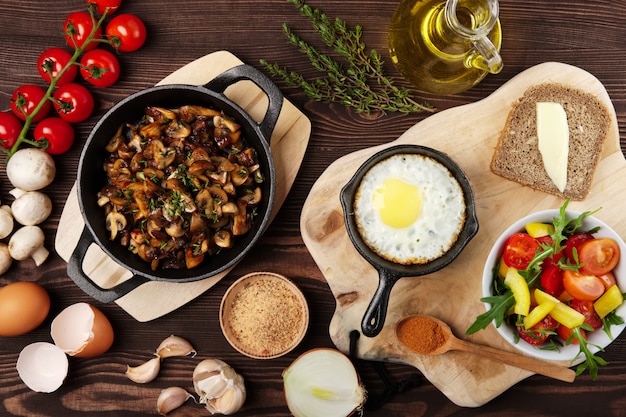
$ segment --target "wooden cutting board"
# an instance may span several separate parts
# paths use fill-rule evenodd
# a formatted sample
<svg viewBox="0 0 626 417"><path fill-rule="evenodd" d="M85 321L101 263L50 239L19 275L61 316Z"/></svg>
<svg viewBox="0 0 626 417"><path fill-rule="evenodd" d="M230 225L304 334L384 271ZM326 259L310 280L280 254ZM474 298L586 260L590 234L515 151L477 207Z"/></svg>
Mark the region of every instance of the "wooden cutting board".
<svg viewBox="0 0 626 417"><path fill-rule="evenodd" d="M271 149L275 165L277 182L275 201L271 217L277 214L294 181L307 148L312 124L292 103L285 99L277 124L271 138ZM123 309L140 322L148 321L162 316L178 308L194 299L209 289L230 272L232 268L220 274L200 281L186 283L148 282L115 301ZM174 72L157 84L180 84L203 85L226 70L244 63L228 51L218 51L200 58ZM79 207L75 185L65 204L55 241L55 249L64 260L68 261L79 240L84 227ZM85 258L83 269L93 281L103 288L110 288L130 278L132 274L108 257L96 244L92 244ZM227 88L225 92L226 96L245 110L257 121L261 121L267 108L267 97L252 81L240 81Z"/></svg>
<svg viewBox="0 0 626 417"><path fill-rule="evenodd" d="M449 323L455 335L466 338L465 331L484 309L481 299L481 277L486 257L497 236L515 220L534 211L561 207L563 200L504 179L491 173L489 167L494 148L512 105L530 86L546 82L556 82L584 90L597 96L609 109L612 121L590 195L585 201L570 203L569 208L584 211L603 207L597 216L626 237L626 221L623 182L615 179L626 176L626 162L620 148L618 127L614 108L604 87L594 76L578 68L564 64L551 62L538 65L519 74L488 97L478 102L446 110L428 117L408 130L394 142L358 151L343 157L330 165L313 186L303 208L301 218L301 232L306 245L329 284L338 304L329 328L331 339L341 351L349 352L349 335L352 330L359 330L362 317L378 284L378 273L359 254L351 243L346 232L339 197L340 190L363 162L379 150L398 144L420 144L445 152L460 165L469 178L475 194L479 228L478 233L456 260L441 271L424 277L401 278L392 290L385 328L375 338L359 337L357 355L363 359L406 363L414 366L453 402L461 406L476 407L484 404L532 373L466 353L450 352L438 357L421 356L404 348L395 340L394 327L400 317L413 314L432 315ZM515 352L491 326L469 337L472 341Z"/></svg>

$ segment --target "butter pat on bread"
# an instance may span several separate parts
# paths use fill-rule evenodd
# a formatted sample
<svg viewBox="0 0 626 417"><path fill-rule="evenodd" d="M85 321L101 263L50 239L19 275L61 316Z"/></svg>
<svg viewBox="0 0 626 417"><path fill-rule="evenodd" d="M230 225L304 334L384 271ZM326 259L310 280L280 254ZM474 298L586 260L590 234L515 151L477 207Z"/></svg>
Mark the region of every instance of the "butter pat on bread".
<svg viewBox="0 0 626 417"><path fill-rule="evenodd" d="M587 197L591 189L594 174L601 155L604 141L608 133L611 119L608 110L598 98L581 90L555 83L546 83L531 87L525 93L513 106L494 152L491 164L492 172L502 177L544 192L579 201ZM546 171L538 143L537 124L537 111L536 107L538 102L559 103L565 111L568 123L569 137L567 164L567 178L564 190L560 191Z"/></svg>

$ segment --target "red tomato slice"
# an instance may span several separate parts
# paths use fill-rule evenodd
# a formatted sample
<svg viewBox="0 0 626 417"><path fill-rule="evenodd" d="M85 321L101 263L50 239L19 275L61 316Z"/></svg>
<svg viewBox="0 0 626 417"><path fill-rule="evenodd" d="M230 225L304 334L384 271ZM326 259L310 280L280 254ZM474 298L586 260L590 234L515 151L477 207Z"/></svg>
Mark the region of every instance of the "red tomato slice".
<svg viewBox="0 0 626 417"><path fill-rule="evenodd" d="M523 326L517 326L516 329L521 339L534 346L537 346L542 344L549 338L551 334L554 334L558 324L552 317L548 315L535 325L528 330L525 330Z"/></svg>
<svg viewBox="0 0 626 417"><path fill-rule="evenodd" d="M578 233L580 234L575 234L571 236L567 239L565 243L565 247L564 251L567 258L572 264L576 262L573 255L573 249L575 248L579 257L580 253L580 246L586 241L594 239L593 235L586 233Z"/></svg>
<svg viewBox="0 0 626 417"><path fill-rule="evenodd" d="M565 270L563 274L563 284L565 289L574 299L583 300L588 300L592 301L595 300L603 294L605 290L604 284L602 282L597 276L584 274L580 272L576 272L571 270Z"/></svg>
<svg viewBox="0 0 626 417"><path fill-rule="evenodd" d="M507 266L522 270L526 269L533 258L539 246L538 241L525 233L515 233L507 240L503 254L503 260Z"/></svg>
<svg viewBox="0 0 626 417"><path fill-rule="evenodd" d="M544 268L540 278L541 287L549 294L557 298L562 294L564 290L563 279L563 271L557 266L552 264Z"/></svg>
<svg viewBox="0 0 626 417"><path fill-rule="evenodd" d="M610 288L614 285L616 285L616 279L613 273L609 272L601 275L597 277L604 283L605 289L609 289Z"/></svg>
<svg viewBox="0 0 626 417"><path fill-rule="evenodd" d="M620 250L616 241L609 238L599 238L586 241L581 245L578 253L579 257L579 261L582 265L580 271L586 274L597 275L597 276L605 274L613 270L619 261L620 257Z"/></svg>
<svg viewBox="0 0 626 417"><path fill-rule="evenodd" d="M603 325L602 320L595 311L593 306L593 302L588 300L582 300L574 299L571 303L571 307L585 316L585 320L584 322L596 330L601 328Z"/></svg>
<svg viewBox="0 0 626 417"><path fill-rule="evenodd" d="M557 333L561 339L565 342L567 342L570 337L572 336L573 330L563 325L559 325L557 329ZM586 333L584 329L580 329L580 332L583 338L586 340ZM571 341L572 344L579 344L579 340L577 338L573 338Z"/></svg>

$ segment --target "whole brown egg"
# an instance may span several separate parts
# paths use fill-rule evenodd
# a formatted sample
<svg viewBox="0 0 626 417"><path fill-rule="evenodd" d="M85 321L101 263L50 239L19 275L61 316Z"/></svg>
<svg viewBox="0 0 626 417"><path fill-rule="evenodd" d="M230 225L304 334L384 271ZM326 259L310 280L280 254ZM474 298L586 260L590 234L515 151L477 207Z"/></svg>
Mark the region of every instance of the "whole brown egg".
<svg viewBox="0 0 626 417"><path fill-rule="evenodd" d="M14 282L0 288L0 336L15 336L27 333L37 328L46 318L50 309L50 298L46 290L41 286L32 282Z"/></svg>

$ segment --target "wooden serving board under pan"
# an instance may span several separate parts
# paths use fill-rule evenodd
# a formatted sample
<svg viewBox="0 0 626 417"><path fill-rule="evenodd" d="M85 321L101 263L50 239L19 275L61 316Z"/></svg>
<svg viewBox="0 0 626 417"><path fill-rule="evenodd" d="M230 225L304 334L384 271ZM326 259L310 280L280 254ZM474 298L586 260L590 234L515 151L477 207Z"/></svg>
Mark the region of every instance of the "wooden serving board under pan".
<svg viewBox="0 0 626 417"><path fill-rule="evenodd" d="M614 108L602 83L588 72L566 64L549 62L535 66L521 73L483 100L437 113L416 124L395 141L349 154L332 163L314 185L304 205L301 217L301 232L306 245L326 279L336 299L336 310L330 324L330 336L340 351L349 352L350 332L361 328L361 320L379 282L378 273L354 248L346 232L339 196L340 191L363 162L382 149L401 144L419 144L445 152L462 167L471 182L475 196L479 226L477 234L456 260L440 271L423 277L409 277L398 281L392 290L385 325L380 334L372 338L361 335L358 342L357 356L363 359L405 363L414 366L453 402L460 406L475 407L483 405L532 373L467 353L452 351L439 356L421 356L401 346L394 336L394 326L402 316L417 314L431 315L448 323L456 335L474 342L516 352L497 332L493 325L466 338L465 331L485 309L480 301L483 266L492 245L500 233L514 221L532 212L561 206L564 200L506 180L492 173L489 167L494 149L513 103L531 86L547 82L559 83L586 91L598 97L609 110L612 121L589 197L581 202L571 202L568 208L584 211L603 207L595 216L612 226L621 236L626 236L626 218L624 214L623 183L614 179L626 176L626 162L620 148L618 127Z"/></svg>
<svg viewBox="0 0 626 417"><path fill-rule="evenodd" d="M307 148L312 124L292 103L285 99L279 118L271 138L271 149L275 166L277 183L274 207L271 216L274 217L283 203L294 181ZM196 282L180 283L151 281L142 285L115 301L119 306L137 320L143 322L158 318L188 303L209 289L230 272L232 268L222 273ZM237 65L241 65L242 61L228 51L217 51L193 61L168 76L156 85L176 84L204 85L219 74ZM75 185L70 193L61 216L55 241L55 249L64 260L68 261L79 240L84 227ZM113 287L130 278L132 274L108 257L96 244L91 244L83 263L83 269L96 284L105 289ZM227 88L225 92L226 96L245 110L256 120L261 120L267 107L267 97L252 81L240 81Z"/></svg>

